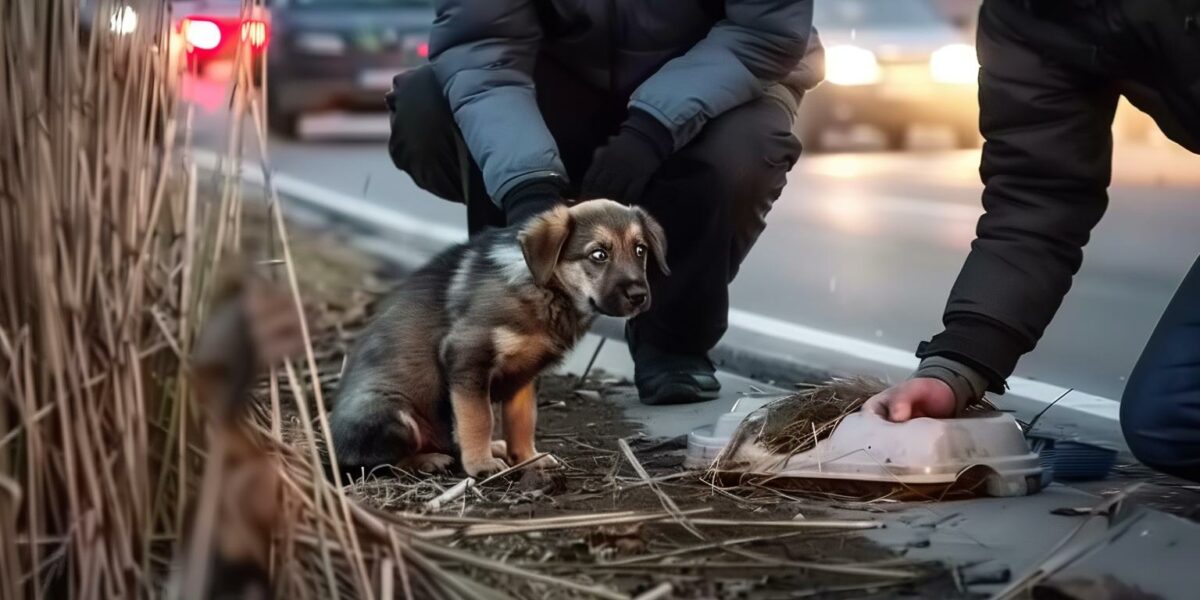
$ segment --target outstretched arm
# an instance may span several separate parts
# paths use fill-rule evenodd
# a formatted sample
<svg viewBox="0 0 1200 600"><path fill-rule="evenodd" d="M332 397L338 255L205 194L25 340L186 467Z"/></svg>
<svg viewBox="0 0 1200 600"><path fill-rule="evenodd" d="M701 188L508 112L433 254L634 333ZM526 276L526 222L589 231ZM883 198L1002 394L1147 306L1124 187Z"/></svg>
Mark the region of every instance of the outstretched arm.
<svg viewBox="0 0 1200 600"><path fill-rule="evenodd" d="M1028 44L1021 31L1011 27L991 2L983 8L977 42L981 66L979 95L982 132L986 138L981 165L985 214L980 218L971 251L951 291L943 319L945 330L920 346L917 354L924 361L914 377L936 379L947 385L915 385L909 381L872 400L867 408L892 417L916 413L947 417L984 390L1001 393L1020 356L1032 350L1059 307L1082 261L1082 249L1106 208L1112 150L1111 123L1118 95L1107 79L1047 58L1048 53ZM946 397L956 398L948 415Z"/></svg>

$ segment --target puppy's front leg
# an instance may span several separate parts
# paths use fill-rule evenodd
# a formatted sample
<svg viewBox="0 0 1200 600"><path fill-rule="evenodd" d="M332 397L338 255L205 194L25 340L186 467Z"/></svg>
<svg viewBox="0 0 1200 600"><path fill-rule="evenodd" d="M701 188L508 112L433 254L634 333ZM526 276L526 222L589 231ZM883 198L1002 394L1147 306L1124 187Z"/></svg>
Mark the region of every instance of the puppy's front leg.
<svg viewBox="0 0 1200 600"><path fill-rule="evenodd" d="M531 381L516 392L513 397L501 403L504 433L507 446L509 462L514 465L532 457L538 453L535 446L535 436L537 408L534 380ZM549 467L558 464L552 457L547 457L537 462L538 467Z"/></svg>
<svg viewBox="0 0 1200 600"><path fill-rule="evenodd" d="M472 477L479 477L493 474L507 467L506 463L501 459L493 457L491 449L491 435L493 428L493 415L490 400L486 393L481 393L467 386L456 385L451 388L451 399L455 420L455 431L461 451L461 460L465 471Z"/></svg>

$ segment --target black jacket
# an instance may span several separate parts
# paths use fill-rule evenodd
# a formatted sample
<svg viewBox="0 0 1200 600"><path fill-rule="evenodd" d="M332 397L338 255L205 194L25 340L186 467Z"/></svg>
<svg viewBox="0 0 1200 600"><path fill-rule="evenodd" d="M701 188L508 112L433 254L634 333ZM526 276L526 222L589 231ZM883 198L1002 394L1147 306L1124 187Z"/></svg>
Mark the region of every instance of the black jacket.
<svg viewBox="0 0 1200 600"><path fill-rule="evenodd" d="M566 177L555 143L540 114L535 99L533 75L535 60L553 60L599 90L630 98L630 104L656 118L670 133L676 149L686 144L711 118L762 95L771 84L782 83L799 92L818 84L824 71L819 42L811 27L813 0L474 0L438 0L431 38L431 62L471 154L481 168L488 193L496 200L529 178Z"/></svg>
<svg viewBox="0 0 1200 600"><path fill-rule="evenodd" d="M1082 261L1082 249L1107 206L1112 154L1111 124L1119 95L1124 95L1136 106L1151 115L1170 138L1193 152L1200 152L1200 0L986 0L981 11L977 45L981 65L979 93L981 130L985 138L981 167L985 213L980 219L972 249L951 292L943 319L945 330L919 347L918 357L943 356L973 367L988 379L990 391L1001 392L1020 355L1031 351L1058 309Z"/></svg>

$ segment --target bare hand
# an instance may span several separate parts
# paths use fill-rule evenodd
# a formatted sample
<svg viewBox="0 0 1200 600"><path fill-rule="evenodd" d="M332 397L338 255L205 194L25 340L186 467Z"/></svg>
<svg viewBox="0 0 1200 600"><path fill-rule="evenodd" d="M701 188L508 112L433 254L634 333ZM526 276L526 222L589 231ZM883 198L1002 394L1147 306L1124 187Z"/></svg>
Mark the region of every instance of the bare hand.
<svg viewBox="0 0 1200 600"><path fill-rule="evenodd" d="M864 405L862 410L876 414L893 422L904 422L910 419L919 417L950 418L955 416L957 404L953 390L943 381L933 378L913 378L891 387L870 398Z"/></svg>

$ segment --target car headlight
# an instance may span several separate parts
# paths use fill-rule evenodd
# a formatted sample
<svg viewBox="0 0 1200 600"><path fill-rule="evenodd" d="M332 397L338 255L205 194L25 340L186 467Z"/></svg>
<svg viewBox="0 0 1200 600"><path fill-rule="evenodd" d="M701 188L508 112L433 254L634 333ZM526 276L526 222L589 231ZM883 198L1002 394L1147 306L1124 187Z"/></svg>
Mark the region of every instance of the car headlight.
<svg viewBox="0 0 1200 600"><path fill-rule="evenodd" d="M825 53L826 69L826 79L832 84L847 86L874 84L880 80L880 69L875 54L869 50L850 45L837 45L826 49Z"/></svg>
<svg viewBox="0 0 1200 600"><path fill-rule="evenodd" d="M977 83L979 66L975 48L967 44L951 44L934 51L931 55L929 63L931 77L939 83L962 84Z"/></svg>
<svg viewBox="0 0 1200 600"><path fill-rule="evenodd" d="M296 35L294 44L297 48L307 53L323 55L339 55L344 53L346 49L345 40L337 34L316 32L306 32Z"/></svg>
<svg viewBox="0 0 1200 600"><path fill-rule="evenodd" d="M138 16L135 10L130 6L127 5L114 10L110 16L109 24L111 32L121 35L127 35L131 34L136 30L138 23Z"/></svg>

